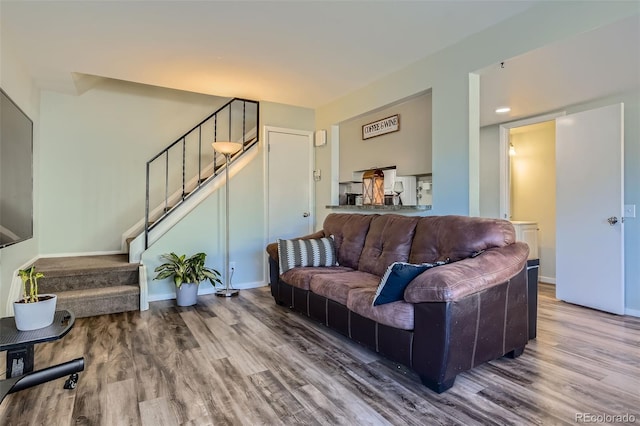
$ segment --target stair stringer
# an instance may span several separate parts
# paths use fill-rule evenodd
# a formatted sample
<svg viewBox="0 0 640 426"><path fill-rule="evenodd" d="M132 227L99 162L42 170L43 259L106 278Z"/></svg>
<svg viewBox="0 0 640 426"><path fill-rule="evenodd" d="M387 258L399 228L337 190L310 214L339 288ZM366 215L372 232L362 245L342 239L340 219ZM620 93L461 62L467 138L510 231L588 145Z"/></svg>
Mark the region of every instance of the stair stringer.
<svg viewBox="0 0 640 426"><path fill-rule="evenodd" d="M165 234L212 194L225 185L225 173L220 173L206 182L205 182L197 192L187 198L178 205L160 222L149 231L148 240L148 245L150 246L161 239ZM133 232L128 231L122 236L125 241L133 236L134 238L129 245L129 263L141 263L142 255L145 251L144 229L140 230L141 224L143 228L144 219L142 219L142 223L138 223L132 228ZM257 143L242 155L231 162L229 166L230 179L258 156L258 150L253 148L259 144Z"/></svg>
<svg viewBox="0 0 640 426"><path fill-rule="evenodd" d="M214 173L214 163L210 163L201 170L199 174L193 177L184 184L184 188L190 188L186 194L187 199L191 198L196 195L191 195L194 191L203 189L220 176L212 177ZM174 213L178 206L185 203L184 195L182 187L168 197L165 204L158 205L153 210L149 212L149 216L154 218L158 217L162 220ZM133 238L137 238L140 234L144 235L145 218L142 218L136 223L122 234L121 239L121 247L122 253L130 253L129 241ZM255 145L259 145L259 143L256 126L247 132L243 139L246 142L238 142L245 144L246 150L233 155L231 161L232 164L245 156L245 152L248 154ZM170 211L163 215L162 213L166 205L173 206ZM208 176L201 185L199 182L203 176ZM215 167L219 167L218 171L222 171L226 164Z"/></svg>

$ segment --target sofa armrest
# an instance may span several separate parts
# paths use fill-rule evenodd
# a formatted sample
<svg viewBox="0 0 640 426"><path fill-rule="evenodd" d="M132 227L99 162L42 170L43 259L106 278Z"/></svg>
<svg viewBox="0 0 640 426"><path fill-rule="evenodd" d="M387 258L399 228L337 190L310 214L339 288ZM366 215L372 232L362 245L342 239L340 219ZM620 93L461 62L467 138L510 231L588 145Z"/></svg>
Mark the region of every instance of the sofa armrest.
<svg viewBox="0 0 640 426"><path fill-rule="evenodd" d="M492 287L509 280L521 271L526 265L529 249L528 244L521 242L516 242L505 246L490 249L475 257L464 259L453 263L440 266L427 270L414 279L407 287L404 294L404 300L411 303L430 302L442 302L455 301L469 295Z"/></svg>
<svg viewBox="0 0 640 426"><path fill-rule="evenodd" d="M277 242L267 244L266 250L270 258L274 260L277 264L279 260L278 253L278 249ZM305 236L299 237L293 239L311 239L322 238L326 236L323 230L321 230Z"/></svg>

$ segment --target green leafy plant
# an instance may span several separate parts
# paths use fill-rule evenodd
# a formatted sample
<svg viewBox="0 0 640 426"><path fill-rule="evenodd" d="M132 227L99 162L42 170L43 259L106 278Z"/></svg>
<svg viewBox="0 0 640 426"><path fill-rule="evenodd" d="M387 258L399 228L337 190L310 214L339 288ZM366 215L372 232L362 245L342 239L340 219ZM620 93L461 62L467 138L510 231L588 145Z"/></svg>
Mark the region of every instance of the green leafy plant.
<svg viewBox="0 0 640 426"><path fill-rule="evenodd" d="M183 283L199 283L207 279L214 286L221 284L220 273L216 270L205 266L206 253L197 253L187 258L186 255L179 256L172 252L172 253L160 255L166 262L155 268L156 276L154 279L159 280L172 277L177 288L180 288Z"/></svg>
<svg viewBox="0 0 640 426"><path fill-rule="evenodd" d="M22 303L34 303L39 301L38 289L38 285L37 280L44 277L44 274L40 272L36 272L36 268L34 264L30 268L21 270L18 271L18 275L21 279L23 284L23 294ZM27 289L27 283L29 283L29 289Z"/></svg>

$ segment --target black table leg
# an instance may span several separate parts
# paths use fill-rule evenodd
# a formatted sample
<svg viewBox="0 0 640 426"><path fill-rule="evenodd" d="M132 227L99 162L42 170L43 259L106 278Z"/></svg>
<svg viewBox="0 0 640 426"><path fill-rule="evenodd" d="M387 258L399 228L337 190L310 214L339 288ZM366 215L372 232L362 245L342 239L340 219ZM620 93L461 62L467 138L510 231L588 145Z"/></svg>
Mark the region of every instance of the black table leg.
<svg viewBox="0 0 640 426"><path fill-rule="evenodd" d="M6 377L8 378L17 377L32 372L34 368L34 345L28 345L11 349L7 351L6 362Z"/></svg>

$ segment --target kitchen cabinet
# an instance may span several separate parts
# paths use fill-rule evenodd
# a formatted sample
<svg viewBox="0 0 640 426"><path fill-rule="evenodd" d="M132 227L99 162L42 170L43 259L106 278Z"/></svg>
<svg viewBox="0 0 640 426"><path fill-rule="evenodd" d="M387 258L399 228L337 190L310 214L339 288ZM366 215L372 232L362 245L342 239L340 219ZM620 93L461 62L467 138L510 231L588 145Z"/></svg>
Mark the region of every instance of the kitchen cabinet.
<svg viewBox="0 0 640 426"><path fill-rule="evenodd" d="M536 222L526 221L512 221L516 234L516 241L526 242L529 246L530 251L528 259L539 259L538 232L538 226Z"/></svg>

